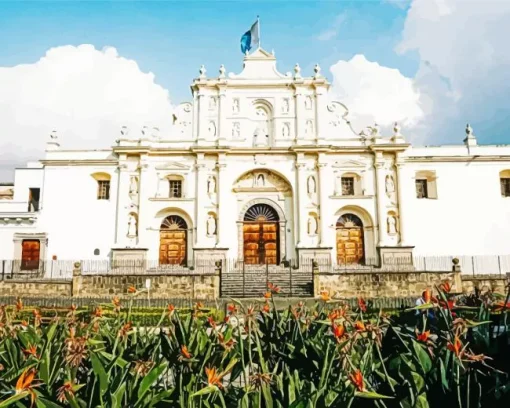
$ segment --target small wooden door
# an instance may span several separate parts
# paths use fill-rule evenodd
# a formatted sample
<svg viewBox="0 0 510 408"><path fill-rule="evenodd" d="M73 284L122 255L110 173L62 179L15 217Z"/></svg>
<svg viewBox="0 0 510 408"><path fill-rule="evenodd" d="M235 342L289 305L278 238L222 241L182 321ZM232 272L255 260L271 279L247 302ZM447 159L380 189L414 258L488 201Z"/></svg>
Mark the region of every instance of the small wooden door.
<svg viewBox="0 0 510 408"><path fill-rule="evenodd" d="M170 264L177 265L186 265L187 243L187 226L185 222L181 217L175 216L170 216L165 219L161 225L160 234L159 261L161 265Z"/></svg>
<svg viewBox="0 0 510 408"><path fill-rule="evenodd" d="M22 240L22 253L21 270L36 270L39 268L40 256L40 240Z"/></svg>
<svg viewBox="0 0 510 408"><path fill-rule="evenodd" d="M277 264L278 256L278 223L270 222L262 222L258 223L244 223L243 227L244 249L244 259L247 264Z"/></svg>
<svg viewBox="0 0 510 408"><path fill-rule="evenodd" d="M364 251L364 246L363 227L360 219L353 215L347 215L340 218L337 223L336 235L337 255L337 264L359 264L363 263L365 254Z"/></svg>

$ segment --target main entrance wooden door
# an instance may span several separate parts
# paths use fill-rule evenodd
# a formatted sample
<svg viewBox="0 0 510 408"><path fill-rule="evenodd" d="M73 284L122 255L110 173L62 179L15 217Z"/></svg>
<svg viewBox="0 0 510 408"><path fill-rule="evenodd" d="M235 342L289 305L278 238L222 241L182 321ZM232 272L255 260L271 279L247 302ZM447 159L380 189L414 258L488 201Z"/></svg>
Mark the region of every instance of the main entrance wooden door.
<svg viewBox="0 0 510 408"><path fill-rule="evenodd" d="M279 219L278 215L274 209L268 205L264 204L256 204L248 209L244 217L243 230L243 246L244 260L246 264L278 264L279 260Z"/></svg>
<svg viewBox="0 0 510 408"><path fill-rule="evenodd" d="M168 217L162 222L160 232L159 263L163 265L167 264L182 265L186 265L187 243L187 224L181 217L173 215Z"/></svg>
<svg viewBox="0 0 510 408"><path fill-rule="evenodd" d="M22 240L22 251L21 270L36 270L39 268L40 256L40 240Z"/></svg>
<svg viewBox="0 0 510 408"><path fill-rule="evenodd" d="M338 219L336 226L336 237L337 259L337 264L360 264L364 262L365 253L364 252L364 246L363 225L361 220L356 216L352 214L345 214Z"/></svg>

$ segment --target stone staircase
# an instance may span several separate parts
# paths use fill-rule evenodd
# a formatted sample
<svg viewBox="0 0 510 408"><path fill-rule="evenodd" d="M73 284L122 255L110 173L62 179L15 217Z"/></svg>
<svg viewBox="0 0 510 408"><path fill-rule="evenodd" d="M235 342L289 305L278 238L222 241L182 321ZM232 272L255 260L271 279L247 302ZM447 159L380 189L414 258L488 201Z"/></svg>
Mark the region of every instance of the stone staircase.
<svg viewBox="0 0 510 408"><path fill-rule="evenodd" d="M268 290L268 282L278 286L281 289L280 296L299 297L309 297L313 296L313 277L311 269L307 270L293 269L289 267L270 265L244 265L240 264L232 268L223 268L221 275L221 297L228 297L242 298L253 297L262 297Z"/></svg>

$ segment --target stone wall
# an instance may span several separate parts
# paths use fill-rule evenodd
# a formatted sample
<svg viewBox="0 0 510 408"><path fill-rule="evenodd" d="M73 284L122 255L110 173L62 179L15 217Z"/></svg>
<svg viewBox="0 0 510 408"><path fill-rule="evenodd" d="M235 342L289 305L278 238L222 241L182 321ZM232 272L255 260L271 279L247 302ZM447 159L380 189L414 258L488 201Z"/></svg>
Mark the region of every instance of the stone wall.
<svg viewBox="0 0 510 408"><path fill-rule="evenodd" d="M506 294L506 288L508 284L507 276L503 275L476 275L472 276L462 276L462 288L463 292L468 293L473 293L477 287L481 292L491 291L502 294Z"/></svg>
<svg viewBox="0 0 510 408"><path fill-rule="evenodd" d="M68 297L72 296L72 282L68 281L29 280L5 280L0 282L0 296L39 297L54 297L59 296Z"/></svg>
<svg viewBox="0 0 510 408"><path fill-rule="evenodd" d="M92 297L100 297L117 295L121 297L127 295L129 286L133 286L138 289L142 289L146 287L146 280L150 278L150 298L183 298L206 299L214 299L219 297L219 290L220 286L219 275L214 274L202 275L126 275L122 276L108 275L76 275L73 279L73 296Z"/></svg>
<svg viewBox="0 0 510 408"><path fill-rule="evenodd" d="M337 296L345 298L356 297L360 296L365 298L386 297L397 297L420 296L425 289L433 289L434 285L438 285L445 280L453 281L454 286L453 291L462 291L462 286L460 278L460 273L448 272L404 272L362 273L357 272L355 273L323 273L315 274L314 279L314 288L315 296L319 296L322 291L328 291L331 296Z"/></svg>

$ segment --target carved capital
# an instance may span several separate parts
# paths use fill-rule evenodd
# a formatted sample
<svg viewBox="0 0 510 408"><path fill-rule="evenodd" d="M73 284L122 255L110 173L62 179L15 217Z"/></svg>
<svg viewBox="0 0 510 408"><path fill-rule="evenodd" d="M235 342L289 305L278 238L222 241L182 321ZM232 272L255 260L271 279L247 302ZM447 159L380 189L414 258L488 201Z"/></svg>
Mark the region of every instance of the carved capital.
<svg viewBox="0 0 510 408"><path fill-rule="evenodd" d="M295 165L298 170L301 170L306 168L306 163L298 163L298 161Z"/></svg>

